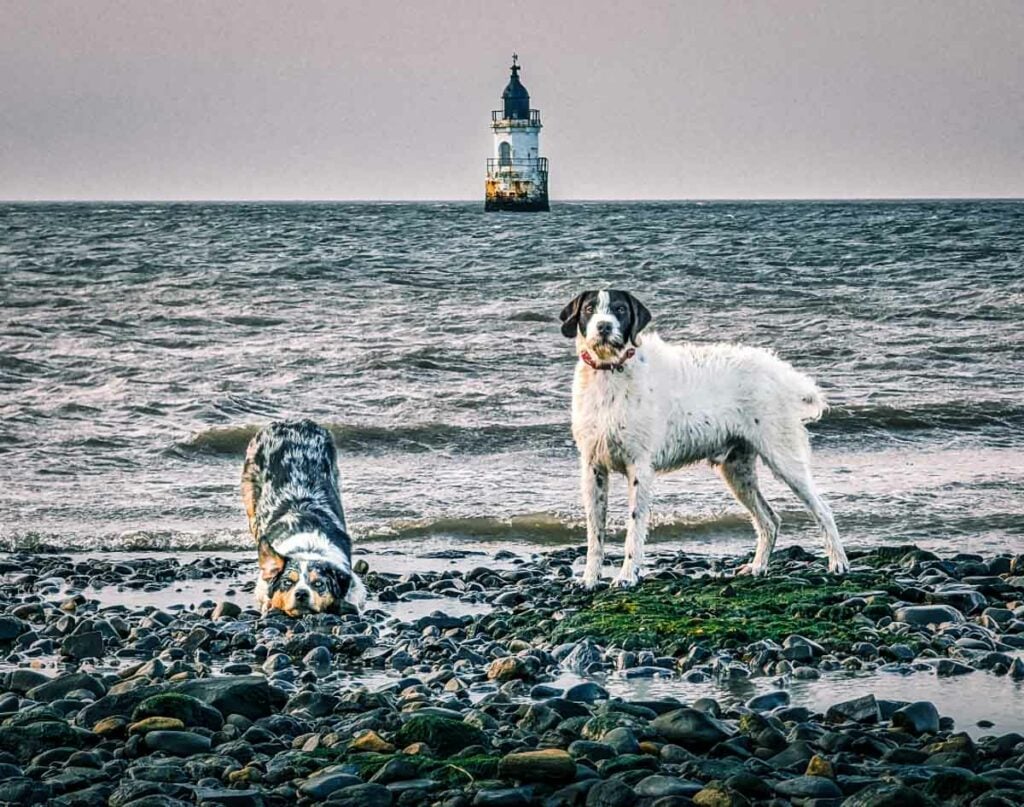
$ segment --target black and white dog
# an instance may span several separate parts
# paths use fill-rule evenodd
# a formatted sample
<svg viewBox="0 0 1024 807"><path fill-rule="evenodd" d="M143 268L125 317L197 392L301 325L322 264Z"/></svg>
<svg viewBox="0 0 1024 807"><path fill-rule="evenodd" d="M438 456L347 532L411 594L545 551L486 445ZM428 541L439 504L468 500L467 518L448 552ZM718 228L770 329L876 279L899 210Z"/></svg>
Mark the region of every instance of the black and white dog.
<svg viewBox="0 0 1024 807"><path fill-rule="evenodd" d="M249 444L242 474L242 492L251 532L257 541L260 571L256 588L257 603L264 612L275 607L291 616L337 611L344 600L362 609L366 598L365 586L351 568L351 546L341 502L336 453L331 435L322 427L309 420L273 423L256 434Z"/></svg>
<svg viewBox="0 0 1024 807"><path fill-rule="evenodd" d="M655 473L671 471L703 459L712 462L737 500L749 511L758 537L754 559L742 572L765 575L781 522L759 490L756 469L758 456L798 496L823 531L830 572L844 573L850 568L830 509L817 492L810 472L810 445L804 423L819 418L827 406L823 395L812 380L767 350L730 344L668 344L651 331L639 338L652 317L646 307L627 291L583 291L561 311L562 335L575 339L578 356L573 385L572 426L581 461L581 485L587 525L588 549L583 585L592 589L601 574L606 527L609 470L624 474L628 481L629 517L625 542L625 560L615 583L625 586L636 584L641 571Z"/></svg>

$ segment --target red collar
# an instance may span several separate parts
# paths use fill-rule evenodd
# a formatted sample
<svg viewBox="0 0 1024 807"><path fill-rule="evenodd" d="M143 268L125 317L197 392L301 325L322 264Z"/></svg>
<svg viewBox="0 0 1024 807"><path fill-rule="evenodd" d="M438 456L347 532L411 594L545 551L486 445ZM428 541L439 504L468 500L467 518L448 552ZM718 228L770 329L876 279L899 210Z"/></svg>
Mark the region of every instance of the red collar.
<svg viewBox="0 0 1024 807"><path fill-rule="evenodd" d="M636 350L630 347L625 353L620 361L611 363L596 362L589 352L585 351L580 354L580 359L586 364L595 370L602 371L611 371L624 372L626 362L635 355Z"/></svg>

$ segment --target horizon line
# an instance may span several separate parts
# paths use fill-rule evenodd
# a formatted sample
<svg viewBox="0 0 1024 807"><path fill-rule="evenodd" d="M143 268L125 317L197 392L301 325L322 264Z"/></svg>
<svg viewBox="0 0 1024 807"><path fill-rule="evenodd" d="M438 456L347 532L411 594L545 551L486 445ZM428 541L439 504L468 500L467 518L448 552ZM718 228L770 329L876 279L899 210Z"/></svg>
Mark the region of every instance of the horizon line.
<svg viewBox="0 0 1024 807"><path fill-rule="evenodd" d="M482 200L466 198L408 199L354 197L350 198L313 197L307 198L212 198L198 197L176 198L50 198L30 199L22 198L0 199L0 204L287 204L476 204L484 205ZM552 201L552 205L607 202L614 203L661 203L670 202L693 203L722 202L870 202L893 201L1024 201L1024 195L994 195L948 196L935 195L931 196L820 196L706 197L639 197L617 198L612 197L570 198Z"/></svg>

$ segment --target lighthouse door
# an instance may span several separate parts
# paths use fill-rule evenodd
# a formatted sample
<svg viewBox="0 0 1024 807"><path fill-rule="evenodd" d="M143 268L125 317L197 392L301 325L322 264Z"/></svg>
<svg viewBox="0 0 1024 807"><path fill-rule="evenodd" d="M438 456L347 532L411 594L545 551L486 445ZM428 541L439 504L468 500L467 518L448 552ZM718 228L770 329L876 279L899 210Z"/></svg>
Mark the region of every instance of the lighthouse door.
<svg viewBox="0 0 1024 807"><path fill-rule="evenodd" d="M502 142L499 146L499 165L504 166L511 166L512 160L511 153L512 153L510 144L507 142Z"/></svg>

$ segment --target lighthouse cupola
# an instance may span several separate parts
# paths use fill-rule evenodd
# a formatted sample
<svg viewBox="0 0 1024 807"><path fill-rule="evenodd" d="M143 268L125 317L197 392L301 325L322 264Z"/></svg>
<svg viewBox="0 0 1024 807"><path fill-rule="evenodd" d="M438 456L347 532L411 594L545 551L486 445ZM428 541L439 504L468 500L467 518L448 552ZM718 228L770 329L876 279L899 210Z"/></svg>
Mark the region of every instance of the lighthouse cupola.
<svg viewBox="0 0 1024 807"><path fill-rule="evenodd" d="M530 99L527 89L520 81L518 74L521 69L517 62L517 56L514 55L510 79L502 94L504 119L519 120L529 119Z"/></svg>
<svg viewBox="0 0 1024 807"><path fill-rule="evenodd" d="M502 94L502 109L492 111L491 126L494 138L493 156L487 162L487 176L485 190L485 210L545 211L549 209L548 196L548 160L539 154L539 132L542 127L539 110L530 108L530 95L519 79L520 67L517 54L513 54L510 78Z"/></svg>

